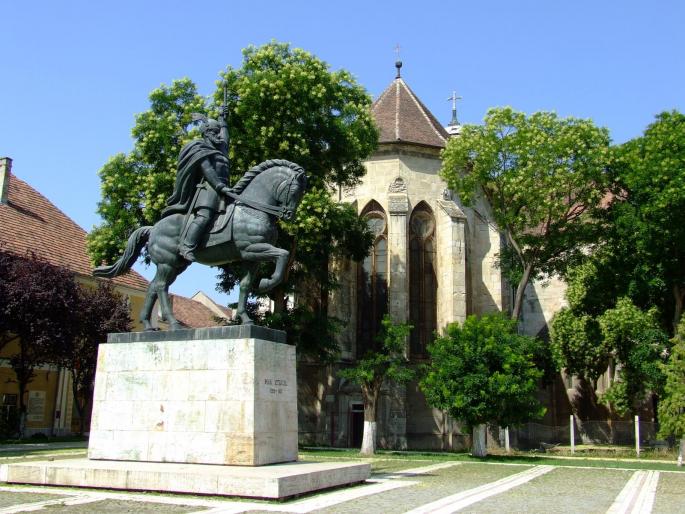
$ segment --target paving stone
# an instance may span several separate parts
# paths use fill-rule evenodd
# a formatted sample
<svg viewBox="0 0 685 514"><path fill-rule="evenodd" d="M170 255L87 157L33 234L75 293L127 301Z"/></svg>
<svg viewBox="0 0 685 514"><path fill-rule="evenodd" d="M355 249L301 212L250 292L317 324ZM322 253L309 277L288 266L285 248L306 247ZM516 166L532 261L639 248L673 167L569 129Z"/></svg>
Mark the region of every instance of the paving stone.
<svg viewBox="0 0 685 514"><path fill-rule="evenodd" d="M322 509L313 512L331 514L357 514L361 512L368 514L403 512L434 501L447 496L530 469L528 466L498 466L483 464L465 464L437 470L427 474L399 478L395 480L407 480L420 483L415 485L393 490ZM417 467L414 463L408 462L408 467Z"/></svg>
<svg viewBox="0 0 685 514"><path fill-rule="evenodd" d="M41 494L18 492L4 492L0 492L0 508L4 508L16 505L27 503L38 502L55 499L62 497L66 499L69 497L63 495Z"/></svg>
<svg viewBox="0 0 685 514"><path fill-rule="evenodd" d="M489 498L470 506L463 512L486 513L501 513L504 504L508 512L561 512L565 514L605 513L635 471L619 470L558 468L546 474L511 490Z"/></svg>
<svg viewBox="0 0 685 514"><path fill-rule="evenodd" d="M665 473L660 473L659 481L657 485L656 498L652 513L655 514L681 514L685 508L685 473Z"/></svg>
<svg viewBox="0 0 685 514"><path fill-rule="evenodd" d="M124 513L137 514L157 513L174 514L182 514L204 510L195 506L172 505L166 504L128 501L109 499L95 502L77 505L55 505L47 506L40 512L57 513L105 514L114 513L120 514Z"/></svg>

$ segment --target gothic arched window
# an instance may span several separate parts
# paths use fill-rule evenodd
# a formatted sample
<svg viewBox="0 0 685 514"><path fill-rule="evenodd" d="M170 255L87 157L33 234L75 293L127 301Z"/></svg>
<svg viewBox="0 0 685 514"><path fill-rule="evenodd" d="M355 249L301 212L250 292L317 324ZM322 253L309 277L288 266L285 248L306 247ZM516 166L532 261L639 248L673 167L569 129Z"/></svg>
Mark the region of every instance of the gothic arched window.
<svg viewBox="0 0 685 514"><path fill-rule="evenodd" d="M362 212L362 216L366 218L368 226L374 236L374 241L370 253L359 267L358 284L359 302L358 300L357 355L361 357L366 350L373 347L374 339L381 327L381 320L388 311L388 267L387 218L381 206L376 201L371 201Z"/></svg>
<svg viewBox="0 0 685 514"><path fill-rule="evenodd" d="M409 225L409 234L410 322L413 326L410 338L410 351L412 356L421 358L426 356L426 347L432 341L433 335L437 328L437 285L436 262L435 229L435 219L429 206L422 201L411 214Z"/></svg>

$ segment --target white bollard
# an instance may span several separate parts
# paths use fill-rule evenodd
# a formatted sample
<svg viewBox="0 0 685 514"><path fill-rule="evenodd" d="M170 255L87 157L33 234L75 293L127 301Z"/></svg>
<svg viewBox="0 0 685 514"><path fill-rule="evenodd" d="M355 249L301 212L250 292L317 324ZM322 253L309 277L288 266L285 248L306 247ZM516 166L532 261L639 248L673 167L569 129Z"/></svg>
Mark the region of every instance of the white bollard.
<svg viewBox="0 0 685 514"><path fill-rule="evenodd" d="M509 430L509 426L505 427L505 447L506 453L510 453L510 447Z"/></svg>
<svg viewBox="0 0 685 514"><path fill-rule="evenodd" d="M573 455L575 451L575 443L574 422L574 416L572 413L570 416L570 438L571 454Z"/></svg>
<svg viewBox="0 0 685 514"><path fill-rule="evenodd" d="M635 446L637 458L641 457L640 456L640 436L639 421L639 417L637 414L634 419L635 419Z"/></svg>

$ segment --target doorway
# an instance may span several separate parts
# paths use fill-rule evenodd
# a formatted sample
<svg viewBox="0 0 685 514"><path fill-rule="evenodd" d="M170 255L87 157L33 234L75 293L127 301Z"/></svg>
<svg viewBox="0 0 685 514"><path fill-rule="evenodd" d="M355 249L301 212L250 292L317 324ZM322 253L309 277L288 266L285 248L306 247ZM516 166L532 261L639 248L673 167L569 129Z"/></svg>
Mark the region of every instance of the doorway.
<svg viewBox="0 0 685 514"><path fill-rule="evenodd" d="M364 410L363 403L352 403L350 406L350 448L361 448L363 437L364 415Z"/></svg>

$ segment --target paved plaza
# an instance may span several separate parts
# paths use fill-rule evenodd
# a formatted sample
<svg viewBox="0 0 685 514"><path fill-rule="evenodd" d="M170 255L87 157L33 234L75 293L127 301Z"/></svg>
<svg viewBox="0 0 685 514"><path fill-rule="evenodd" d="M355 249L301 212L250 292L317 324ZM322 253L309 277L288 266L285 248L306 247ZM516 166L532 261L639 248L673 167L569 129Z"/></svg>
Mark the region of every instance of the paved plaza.
<svg viewBox="0 0 685 514"><path fill-rule="evenodd" d="M502 463L412 458L385 458L381 456L370 460L374 470L371 479L363 484L279 502L240 500L207 496L171 495L67 488L0 485L0 514L25 512L72 513L197 513L216 514L269 512L286 513L406 513L417 514L463 512L488 513L492 512L635 513L682 513L685 505L685 472L635 469ZM325 457L304 455L307 460L329 460Z"/></svg>

